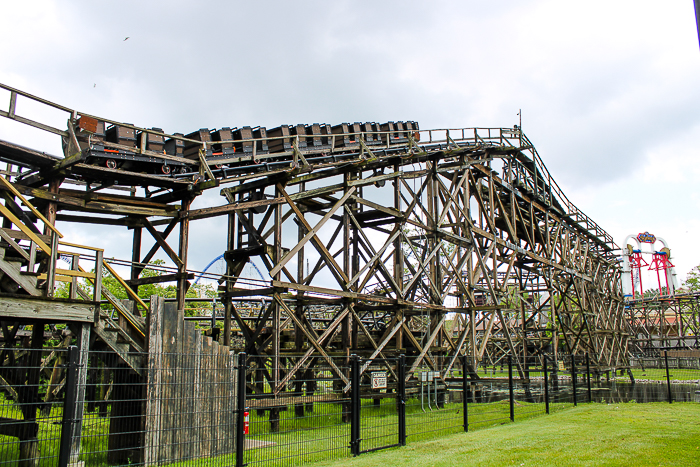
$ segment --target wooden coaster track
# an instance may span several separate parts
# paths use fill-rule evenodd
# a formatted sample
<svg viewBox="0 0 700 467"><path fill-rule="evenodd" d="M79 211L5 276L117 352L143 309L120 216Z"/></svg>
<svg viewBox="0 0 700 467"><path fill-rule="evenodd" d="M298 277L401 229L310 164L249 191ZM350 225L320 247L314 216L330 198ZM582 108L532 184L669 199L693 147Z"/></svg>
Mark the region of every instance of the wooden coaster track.
<svg viewBox="0 0 700 467"><path fill-rule="evenodd" d="M497 364L507 353L525 359L543 352L589 353L596 368L603 371L627 366L628 338L615 244L611 236L576 207L554 181L535 148L519 127L421 130L416 122L286 125L271 129L249 126L169 134L78 112L1 84L10 104L0 115L61 137L62 158L0 140L0 160L7 164L6 174L16 192L3 191L7 207L17 212L14 199L20 194L45 215L49 225L56 221L123 226L134 232L130 277L124 281L134 291L149 282L140 275L159 250L169 258L172 272L159 277L177 283L177 307L183 311L191 274L187 269L190 222L213 217L226 217L226 272L220 276L219 298L225 307L222 343L229 346L237 334L249 354L270 354L275 370L287 353L303 354L312 359L355 353L371 359L404 354L413 358L412 371L421 366L448 368L466 353L474 366ZM17 113L23 99L65 113L68 128L64 130ZM242 287L236 282L249 261L254 261L270 277L258 287ZM217 187L226 201L222 205L191 209L194 198ZM265 373L272 387L280 388L295 375L276 371ZM144 254L144 233L152 237L152 247ZM167 239L177 229L178 241L172 247ZM33 224L35 218L24 210L24 221ZM520 362L517 370L524 374L528 369Z"/></svg>

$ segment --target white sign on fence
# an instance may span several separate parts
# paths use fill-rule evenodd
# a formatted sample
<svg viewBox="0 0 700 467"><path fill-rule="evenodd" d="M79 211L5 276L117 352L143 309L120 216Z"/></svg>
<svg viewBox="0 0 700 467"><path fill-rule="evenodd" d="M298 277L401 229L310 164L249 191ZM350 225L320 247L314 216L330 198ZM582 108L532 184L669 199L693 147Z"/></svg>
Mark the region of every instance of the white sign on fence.
<svg viewBox="0 0 700 467"><path fill-rule="evenodd" d="M372 389L383 389L387 387L387 376L385 371L380 371L376 372L371 372L371 385Z"/></svg>

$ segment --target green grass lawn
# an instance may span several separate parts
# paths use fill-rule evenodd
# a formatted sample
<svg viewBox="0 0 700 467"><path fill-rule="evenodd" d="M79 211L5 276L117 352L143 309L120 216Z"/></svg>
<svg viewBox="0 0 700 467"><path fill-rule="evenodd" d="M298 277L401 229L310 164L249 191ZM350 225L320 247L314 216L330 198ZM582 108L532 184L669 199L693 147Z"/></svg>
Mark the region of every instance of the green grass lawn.
<svg viewBox="0 0 700 467"><path fill-rule="evenodd" d="M666 371L664 368L660 369L656 368L648 368L644 370L640 369L633 369L632 372L635 380L666 381ZM700 380L700 370L696 369L683 369L669 368L669 376L671 381L677 381ZM616 376L617 380L630 380L626 371L624 374Z"/></svg>
<svg viewBox="0 0 700 467"><path fill-rule="evenodd" d="M317 467L350 467L389 466L416 467L465 465L566 466L653 466L661 465L700 466L700 403L651 403L645 404L627 403L623 404L586 404L547 416L538 417L518 423L501 425L473 432L456 434L427 441L410 443L405 447L361 455L356 458L318 463Z"/></svg>
<svg viewBox="0 0 700 467"><path fill-rule="evenodd" d="M262 443L265 447L245 451L245 462L251 465L276 466L301 465L330 459L349 458L350 424L341 422L340 403L328 404L316 404L313 414L308 413L302 418L296 418L292 409L280 413L280 432L271 434L266 416L260 417L252 410L249 440L256 443ZM425 413L421 407L420 399L412 398L407 401L406 409L407 441L409 445L422 441L464 432L462 402L448 402L439 410L428 408L427 401L424 405ZM382 399L380 406L374 406L371 400L363 400L361 423L361 450L377 448L398 442L398 418L396 414L396 404L393 398ZM471 431L510 423L508 400L489 403L469 404L469 426ZM520 400L515 403L515 421L521 421L544 415L544 403L534 404ZM553 403L549 405L552 412L559 411L571 407L571 403Z"/></svg>
<svg viewBox="0 0 700 467"><path fill-rule="evenodd" d="M293 407L280 413L280 432L271 433L267 414L260 416L252 409L250 441L261 443L245 452L245 463L267 467L293 465L344 466L396 465L437 466L458 464L481 465L636 465L700 465L700 403L583 404L573 409L571 403L550 403L552 415L544 415L544 403L533 404L518 400L515 405L515 423L510 423L508 401L469 404L469 433L463 433L462 403L449 400L441 410L422 410L419 399L411 398L406 406L408 446L362 455L354 459L349 457L350 424L342 421L340 403L315 404L314 411L300 418L295 417ZM370 449L398 442L395 399L387 398L375 407L371 400L363 400L361 438L361 449ZM108 419L86 413L83 434L82 458L88 466L106 465ZM40 448L42 456L38 466L55 465L57 455L60 411L55 409L51 418L40 419ZM216 466L233 464L233 455L225 455L175 464L179 466ZM6 445L0 451L0 464L10 460L16 448ZM0 437L0 444L11 440Z"/></svg>

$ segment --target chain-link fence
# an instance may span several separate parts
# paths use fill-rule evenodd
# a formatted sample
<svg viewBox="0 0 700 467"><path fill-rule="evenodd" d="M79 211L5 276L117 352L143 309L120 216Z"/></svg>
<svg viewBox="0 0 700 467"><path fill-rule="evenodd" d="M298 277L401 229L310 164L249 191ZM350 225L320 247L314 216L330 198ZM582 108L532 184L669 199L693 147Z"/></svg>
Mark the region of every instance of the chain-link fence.
<svg viewBox="0 0 700 467"><path fill-rule="evenodd" d="M633 359L631 368L598 370L587 356L505 356L486 365L467 356L454 357L402 356L397 357L289 355L281 356L233 354L214 346L195 353L130 354L129 363L114 352L34 349L5 349L0 382L0 467L131 465L290 465L343 457L455 433L531 418L583 403L634 401L700 402L700 361L664 353L657 359Z"/></svg>

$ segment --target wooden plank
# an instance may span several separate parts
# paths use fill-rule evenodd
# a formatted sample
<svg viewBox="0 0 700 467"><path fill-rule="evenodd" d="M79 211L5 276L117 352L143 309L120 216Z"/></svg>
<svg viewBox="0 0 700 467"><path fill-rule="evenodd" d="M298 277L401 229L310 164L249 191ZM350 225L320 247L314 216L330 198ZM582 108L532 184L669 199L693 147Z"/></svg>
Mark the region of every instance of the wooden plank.
<svg viewBox="0 0 700 467"><path fill-rule="evenodd" d="M216 408L215 437L217 444L217 455L221 455L227 451L227 441L225 435L225 423L227 419L226 409L227 410L226 398L228 382L228 370L227 366L228 348L221 345L217 345L216 366L215 374L217 375Z"/></svg>
<svg viewBox="0 0 700 467"><path fill-rule="evenodd" d="M88 250L95 251L99 251L103 252L104 250L105 249L101 248L89 246L78 244L62 241L59 241L59 245L62 246L66 246L71 247ZM74 254L71 252L67 252L59 251L59 254L63 253L68 254Z"/></svg>
<svg viewBox="0 0 700 467"><path fill-rule="evenodd" d="M364 294L339 290L286 282L273 280L272 283L273 287L276 287L316 293L334 296L359 299L380 303L393 304L397 303L396 299L387 298L383 296Z"/></svg>
<svg viewBox="0 0 700 467"><path fill-rule="evenodd" d="M82 303L75 303L53 300L36 300L11 297L0 297L0 316L7 320L14 319L40 319L47 322L79 322L90 323L94 321L94 306L92 302Z"/></svg>
<svg viewBox="0 0 700 467"><path fill-rule="evenodd" d="M81 163L77 163L70 169L72 173L91 177L98 180L111 179L117 180L122 185L132 185L139 186L146 185L171 188L183 188L192 184L190 180L186 180L134 172L118 169L112 169Z"/></svg>
<svg viewBox="0 0 700 467"><path fill-rule="evenodd" d="M254 201L233 203L221 206L184 211L180 213L180 218L187 218L191 220L203 219L228 214L234 211L251 209L255 207L276 205L286 203L283 197Z"/></svg>
<svg viewBox="0 0 700 467"><path fill-rule="evenodd" d="M161 203L137 203L138 198L132 198L132 202L123 202L120 197L114 201L103 201L102 198L90 193L82 196L72 196L62 193L53 193L42 189L18 186L18 190L42 200L53 202L73 208L76 211L115 214L149 216L176 217L178 213L176 207L161 204ZM151 205L155 204L156 208Z"/></svg>
<svg viewBox="0 0 700 467"><path fill-rule="evenodd" d="M22 256L25 260L30 261L30 255L21 247L2 229L0 232L0 237L6 241L14 250Z"/></svg>
<svg viewBox="0 0 700 467"><path fill-rule="evenodd" d="M106 202L116 204L131 205L149 208L161 209L175 212L178 211L177 206L155 201L151 198L144 198L135 196L121 195L110 193L90 191L90 192L61 188L58 195L57 202L63 196L79 199L85 202ZM33 188L25 188L33 193L41 194L41 190ZM56 194L47 192L48 196Z"/></svg>
<svg viewBox="0 0 700 467"><path fill-rule="evenodd" d="M33 232L11 212L8 208L1 204L0 205L0 212L4 216L18 228L43 250L46 253L50 255L51 254L51 250L46 243Z"/></svg>
<svg viewBox="0 0 700 467"><path fill-rule="evenodd" d="M0 230L9 237L18 240L32 241L32 238L31 238L23 232L21 231L8 228L0 228ZM50 243L52 238L48 235L35 234L34 235L46 243Z"/></svg>
<svg viewBox="0 0 700 467"><path fill-rule="evenodd" d="M71 447L70 464L77 464L80 458L82 437L83 415L85 404L85 395L88 366L88 358L90 339L91 323L81 323L74 326L78 328L73 330L76 334L79 353L79 357L77 377L77 386L75 410L71 417L74 421L71 432ZM91 310L93 314L95 310Z"/></svg>
<svg viewBox="0 0 700 467"><path fill-rule="evenodd" d="M147 316L147 331L148 337L146 345L148 354L145 424L144 453L144 463L148 466L158 464L158 447L160 443L161 425L161 411L162 399L161 395L162 385L161 370L163 366L162 339L162 310L164 302L163 297L152 296L150 303L151 307Z"/></svg>
<svg viewBox="0 0 700 467"><path fill-rule="evenodd" d="M192 451L193 457L197 458L204 457L205 454L202 450L202 445L204 433L204 427L201 416L205 405L203 386L203 381L206 376L203 371L202 366L202 346L203 338L201 333L197 332L194 337L193 347L191 348L193 359L193 383L194 387L192 395L193 399L193 409L195 416L193 436L194 443Z"/></svg>
<svg viewBox="0 0 700 467"><path fill-rule="evenodd" d="M4 261L5 249L0 249L0 270L10 278L26 292L31 295L36 296L43 296L44 294L42 291L36 288L37 278L23 274L20 268L20 263L17 261Z"/></svg>
<svg viewBox="0 0 700 467"><path fill-rule="evenodd" d="M0 157L3 161L7 161L23 167L38 168L49 168L53 167L55 163L59 162L61 159L55 156L10 142L0 140Z"/></svg>
<svg viewBox="0 0 700 467"><path fill-rule="evenodd" d="M28 201L22 195L6 178L0 176L0 183L1 183L16 196L20 199L25 206L51 230L62 239L63 235L56 229L54 225L50 222Z"/></svg>
<svg viewBox="0 0 700 467"><path fill-rule="evenodd" d="M94 279L96 274L92 273L83 271L75 270L60 269L56 269L55 272L64 276L75 277L80 277Z"/></svg>
<svg viewBox="0 0 700 467"><path fill-rule="evenodd" d="M220 346L217 341L213 341L212 352L212 369L211 373L212 387L211 399L212 415L211 429L212 443L212 454L217 456L220 452L220 447L219 430L221 410L221 402L222 374L220 370L219 351Z"/></svg>
<svg viewBox="0 0 700 467"><path fill-rule="evenodd" d="M176 447L175 418L178 412L178 395L176 389L177 378L176 380L178 357L178 329L177 311L174 303L166 302L163 307L162 318L162 349L163 353L162 386L161 394L163 403L161 414L161 434L159 454L159 461L169 463L175 460L177 454Z"/></svg>
<svg viewBox="0 0 700 467"><path fill-rule="evenodd" d="M193 457L195 436L194 425L196 421L196 415L194 412L194 402L193 397L194 389L194 362L193 349L195 342L195 335L199 333L192 322L184 322L182 337L181 362L182 387L181 394L182 403L180 429L180 461Z"/></svg>
<svg viewBox="0 0 700 467"><path fill-rule="evenodd" d="M211 403L212 385L212 351L213 343L210 337L204 336L202 339L201 362L201 389L200 398L202 401L202 408L200 415L202 429L201 438L201 456L207 456L212 455L211 423L212 423Z"/></svg>
<svg viewBox="0 0 700 467"><path fill-rule="evenodd" d="M110 218L91 216L85 216L69 215L58 213L56 216L57 221L78 223L83 224L109 225L126 226L130 226L130 220L126 218Z"/></svg>
<svg viewBox="0 0 700 467"><path fill-rule="evenodd" d="M226 423L226 439L228 442L226 446L226 453L232 453L236 451L236 385L236 362L238 361L238 357L233 353L229 347L225 347L228 354L227 362L229 371L227 380L226 409L227 418Z"/></svg>
<svg viewBox="0 0 700 467"><path fill-rule="evenodd" d="M167 282L172 282L182 278L189 280L194 279L194 273L175 273L171 274L166 274L155 276L136 279L128 280L124 281L131 286L137 286Z"/></svg>

